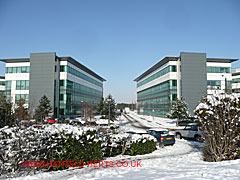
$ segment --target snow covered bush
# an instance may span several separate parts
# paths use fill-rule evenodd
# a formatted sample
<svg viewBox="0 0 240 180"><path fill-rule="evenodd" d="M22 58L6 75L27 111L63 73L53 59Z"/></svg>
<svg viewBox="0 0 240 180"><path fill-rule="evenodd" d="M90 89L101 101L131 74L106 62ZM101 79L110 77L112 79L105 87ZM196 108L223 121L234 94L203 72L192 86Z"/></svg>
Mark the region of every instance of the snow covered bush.
<svg viewBox="0 0 240 180"><path fill-rule="evenodd" d="M102 150L104 154L104 156L110 157L111 156L116 156L120 154L125 155L138 155L145 154L153 152L156 148L156 140L153 136L147 135L131 135L127 133L122 133L118 134L114 134L106 136L103 142L102 146Z"/></svg>
<svg viewBox="0 0 240 180"><path fill-rule="evenodd" d="M87 130L84 134L80 136L76 136L72 133L68 134L65 135L65 140L62 145L61 143L61 149L59 154L58 147L54 148L54 152L52 157L52 161L66 161L71 162L69 161L79 162L83 162L88 165L88 162L99 161L103 159L103 154L101 151L101 142L96 136L96 131L91 130ZM58 167L56 166L52 168L50 168L54 170L63 169L65 169L69 167L67 165L63 167ZM65 134L65 132L62 133Z"/></svg>
<svg viewBox="0 0 240 180"><path fill-rule="evenodd" d="M195 112L199 119L201 124L202 135L206 145L203 149L204 160L209 161L214 161L231 160L239 158L240 146L239 147L240 139L240 97L238 97L234 94L229 95L225 94L226 95L216 95L212 96L204 97L201 102L196 109Z"/></svg>
<svg viewBox="0 0 240 180"><path fill-rule="evenodd" d="M135 155L139 155L148 154L152 152L156 149L156 139L152 137L154 136L144 135L133 135L131 140L130 143L129 147L126 149L125 154L133 156Z"/></svg>
<svg viewBox="0 0 240 180"><path fill-rule="evenodd" d="M19 128L21 127L11 127L13 128L5 127L0 130L0 174L5 174L18 171L24 168L23 167L22 162L29 161L43 161L47 162L54 161L77 161L77 160L85 162L90 161L98 161L102 159L101 146L101 141L96 135L96 130L87 127L79 128L75 126L67 125L60 125L49 125L44 128L40 129L35 128L31 127L24 129ZM34 167L29 169L29 171L34 170L43 169L38 167ZM59 169L55 167L51 169L51 165L47 170L55 169Z"/></svg>

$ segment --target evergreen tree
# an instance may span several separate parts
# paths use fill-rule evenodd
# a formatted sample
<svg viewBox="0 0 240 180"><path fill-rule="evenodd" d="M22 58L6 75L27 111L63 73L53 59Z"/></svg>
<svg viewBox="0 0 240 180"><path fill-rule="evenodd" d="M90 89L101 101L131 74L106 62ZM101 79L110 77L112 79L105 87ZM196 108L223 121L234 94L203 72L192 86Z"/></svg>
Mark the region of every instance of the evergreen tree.
<svg viewBox="0 0 240 180"><path fill-rule="evenodd" d="M12 103L6 99L6 97L2 95L1 97L0 95L0 128L6 126L6 125L10 125L10 126L14 124L14 119L12 111Z"/></svg>
<svg viewBox="0 0 240 180"><path fill-rule="evenodd" d="M110 93L105 99L104 104L104 111L103 111L106 118L109 119L109 114L110 114L110 118L111 120L115 119L116 109L116 105L115 101ZM110 113L109 112L110 109Z"/></svg>
<svg viewBox="0 0 240 180"><path fill-rule="evenodd" d="M188 112L188 108L187 103L183 100L181 100L177 99L175 103L172 106L172 108L170 114L167 115L167 117L173 119L177 119L177 127L178 125L179 118L180 119L188 118L189 117Z"/></svg>
<svg viewBox="0 0 240 180"><path fill-rule="evenodd" d="M50 100L48 99L46 95L43 95L39 102L39 106L36 108L35 112L35 116L36 118L40 118L42 120L46 118L49 114L50 113L52 112L52 108L50 104Z"/></svg>
<svg viewBox="0 0 240 180"><path fill-rule="evenodd" d="M104 114L104 98L102 97L99 104L98 103L97 109L97 113L103 116Z"/></svg>

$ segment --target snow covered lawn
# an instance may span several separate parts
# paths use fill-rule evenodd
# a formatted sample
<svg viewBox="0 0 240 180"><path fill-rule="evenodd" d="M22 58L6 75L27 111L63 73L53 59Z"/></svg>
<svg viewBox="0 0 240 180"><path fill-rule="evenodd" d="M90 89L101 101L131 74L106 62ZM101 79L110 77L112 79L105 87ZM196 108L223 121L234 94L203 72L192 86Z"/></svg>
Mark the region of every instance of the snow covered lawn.
<svg viewBox="0 0 240 180"><path fill-rule="evenodd" d="M134 156L118 156L113 158L109 158L105 160L111 161L124 160L131 161L135 160L138 161L142 161L141 163L142 167L118 167L96 168L88 167L80 169L71 169L62 171L52 172L43 173L32 176L21 177L16 179L30 179L69 179L73 180L78 179L137 179L145 179L194 179L240 179L240 160L228 161L221 162L215 163L211 163L202 161L201 157L201 153L197 147L202 144L194 142L190 142L183 140L178 140L174 146L168 146L155 151L151 154Z"/></svg>

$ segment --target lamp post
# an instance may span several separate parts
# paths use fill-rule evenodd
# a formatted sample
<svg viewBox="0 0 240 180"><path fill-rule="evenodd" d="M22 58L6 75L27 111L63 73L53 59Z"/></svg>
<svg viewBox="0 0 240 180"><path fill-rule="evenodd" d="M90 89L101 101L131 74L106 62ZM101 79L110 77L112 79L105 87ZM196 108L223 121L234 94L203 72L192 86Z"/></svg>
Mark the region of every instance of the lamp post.
<svg viewBox="0 0 240 180"><path fill-rule="evenodd" d="M108 125L110 125L110 105L111 99L107 99L109 106L109 112Z"/></svg>

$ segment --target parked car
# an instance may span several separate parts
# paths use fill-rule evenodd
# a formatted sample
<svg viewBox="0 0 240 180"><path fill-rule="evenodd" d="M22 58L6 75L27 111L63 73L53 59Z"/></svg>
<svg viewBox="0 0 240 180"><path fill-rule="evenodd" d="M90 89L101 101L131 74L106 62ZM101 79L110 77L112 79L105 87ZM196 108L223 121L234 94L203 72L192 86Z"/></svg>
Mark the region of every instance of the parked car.
<svg viewBox="0 0 240 180"><path fill-rule="evenodd" d="M49 124L53 124L57 122L56 121L54 117L49 117L47 120L47 121Z"/></svg>
<svg viewBox="0 0 240 180"><path fill-rule="evenodd" d="M42 128L44 126L41 124L33 124L32 126L35 128Z"/></svg>
<svg viewBox="0 0 240 180"><path fill-rule="evenodd" d="M200 141L202 136L202 132L201 132L200 128L197 123L191 123L187 125L186 125L184 129L175 130L175 134L176 138L180 138L178 139L185 138L190 138L194 139L198 141Z"/></svg>
<svg viewBox="0 0 240 180"><path fill-rule="evenodd" d="M150 129L146 132L149 134L155 137L158 141L159 142L164 145L174 145L175 143L175 137L174 135L170 135L168 130L164 129Z"/></svg>
<svg viewBox="0 0 240 180"><path fill-rule="evenodd" d="M178 126L185 126L190 123L194 123L199 119L193 118L189 118L187 119L182 119L178 121Z"/></svg>
<svg viewBox="0 0 240 180"><path fill-rule="evenodd" d="M145 134L149 134L144 130L129 130L125 132L129 134L131 135L136 134L142 135Z"/></svg>

